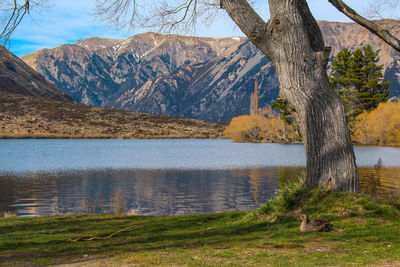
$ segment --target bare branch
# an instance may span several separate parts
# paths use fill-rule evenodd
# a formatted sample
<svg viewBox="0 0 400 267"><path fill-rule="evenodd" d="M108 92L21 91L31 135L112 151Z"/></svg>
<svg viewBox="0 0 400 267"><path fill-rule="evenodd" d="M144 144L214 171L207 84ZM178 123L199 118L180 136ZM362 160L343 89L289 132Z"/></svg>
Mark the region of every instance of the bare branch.
<svg viewBox="0 0 400 267"><path fill-rule="evenodd" d="M96 0L96 11L95 15L105 21L112 22L114 27L118 29L121 29L127 26L131 27L131 28L135 27L138 15L138 6L136 0Z"/></svg>
<svg viewBox="0 0 400 267"><path fill-rule="evenodd" d="M331 4L341 12L354 21L367 29L374 34L381 38L385 42L391 46L395 49L400 52L400 40L393 36L389 31L382 28L377 24L363 17L351 8L345 4L342 0L328 0Z"/></svg>
<svg viewBox="0 0 400 267"><path fill-rule="evenodd" d="M215 19L218 12L219 0L177 0L173 1L161 0L153 4L146 3L139 5L140 1L132 0L96 0L96 15L101 19L112 23L115 27L120 29L129 26L131 29L138 26L142 28L155 29L161 32L181 31L182 32L194 32L196 27L197 22L208 25Z"/></svg>
<svg viewBox="0 0 400 267"><path fill-rule="evenodd" d="M4 1L0 1L1 6L0 11L0 39L2 44L5 45L8 43L12 35L18 26L21 22L23 18L30 14L32 10L36 10L37 13L43 10L48 7L47 4L48 0L8 0Z"/></svg>
<svg viewBox="0 0 400 267"><path fill-rule="evenodd" d="M269 38L269 33L265 30L267 30L267 23L257 14L248 1L244 0L221 0L222 5L235 24L239 26L242 31L249 39L253 43L257 46L263 41L262 38ZM266 50L262 52L267 53ZM237 11L240 10L240 12Z"/></svg>
<svg viewBox="0 0 400 267"><path fill-rule="evenodd" d="M30 5L29 0L25 0L23 4L22 5L18 4L17 0L13 0L13 6L8 10L12 12L7 21L7 23L3 26L2 27L3 29L0 35L0 39L2 40L2 45L6 45L15 29L20 23L22 19L30 10Z"/></svg>
<svg viewBox="0 0 400 267"><path fill-rule="evenodd" d="M163 22L160 27L161 31L165 30L170 31L174 29L179 23L181 23L187 19L191 22L194 26L197 18L196 14L197 12L196 7L197 9L197 0L188 0L175 8L170 7L165 1L163 7L158 10L158 15L162 18ZM150 24L149 26L153 27L156 24ZM190 13L189 18L188 13ZM183 11L183 16L182 14Z"/></svg>
<svg viewBox="0 0 400 267"><path fill-rule="evenodd" d="M384 12L386 15L386 17L394 18L398 18L399 14L395 14L400 10L398 8L400 4L400 0L374 0L369 3L369 7L366 12L365 11L367 17L371 19L384 19Z"/></svg>

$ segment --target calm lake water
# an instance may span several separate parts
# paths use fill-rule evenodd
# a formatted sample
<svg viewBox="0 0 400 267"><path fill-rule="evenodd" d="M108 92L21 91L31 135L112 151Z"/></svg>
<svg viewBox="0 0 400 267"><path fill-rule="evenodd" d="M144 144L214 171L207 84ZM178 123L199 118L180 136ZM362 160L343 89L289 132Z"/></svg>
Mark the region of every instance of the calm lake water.
<svg viewBox="0 0 400 267"><path fill-rule="evenodd" d="M243 144L233 143L229 140L172 139L156 140L102 140L0 140L0 211L13 211L22 216L91 213L109 213L133 211L138 214L151 215L166 215L246 210L256 208L272 197L280 183L292 178L304 169L305 161L303 145L257 144ZM382 147L355 147L356 154L363 186L376 171L372 167L381 158L385 168L382 172L382 186L389 190L395 191L400 189L400 148Z"/></svg>

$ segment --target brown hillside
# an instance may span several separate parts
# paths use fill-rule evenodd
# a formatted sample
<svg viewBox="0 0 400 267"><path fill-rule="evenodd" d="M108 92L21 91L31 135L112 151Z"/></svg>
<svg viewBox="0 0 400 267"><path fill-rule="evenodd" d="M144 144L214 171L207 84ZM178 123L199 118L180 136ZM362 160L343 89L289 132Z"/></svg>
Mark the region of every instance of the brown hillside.
<svg viewBox="0 0 400 267"><path fill-rule="evenodd" d="M62 101L73 102L73 99L30 67L20 59L7 50L5 47L0 45L0 93L7 92L17 93L32 96L57 100Z"/></svg>
<svg viewBox="0 0 400 267"><path fill-rule="evenodd" d="M188 119L120 110L92 107L81 104L70 103L6 92L2 92L0 96L0 138L216 138L221 136L226 124L201 121L192 119Z"/></svg>

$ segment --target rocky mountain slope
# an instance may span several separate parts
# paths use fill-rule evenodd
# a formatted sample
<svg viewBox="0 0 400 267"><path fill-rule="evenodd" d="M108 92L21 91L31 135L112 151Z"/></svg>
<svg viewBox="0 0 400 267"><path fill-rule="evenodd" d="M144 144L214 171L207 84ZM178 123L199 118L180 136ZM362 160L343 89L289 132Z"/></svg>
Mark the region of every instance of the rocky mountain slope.
<svg viewBox="0 0 400 267"><path fill-rule="evenodd" d="M226 125L223 123L209 122L183 118L153 114L148 114L129 111L95 107L74 103L73 99L24 63L24 62L0 45L0 138L168 138L189 137L216 138L221 136Z"/></svg>
<svg viewBox="0 0 400 267"><path fill-rule="evenodd" d="M234 116L248 113L250 95L253 90L255 79L260 83L260 106L267 106L277 97L279 85L271 62L245 38L236 37L228 38L198 38L175 35L162 35L154 33L146 33L133 36L125 40L114 40L95 38L86 39L73 44L64 45L54 49L44 49L32 54L22 57L25 62L70 95L79 102L91 105L178 116L218 121L228 121ZM369 43L380 52L381 62L385 67L385 79L391 80L391 96L400 95L400 82L399 71L400 55L388 46L354 23L338 23L321 21L320 25L327 43L332 48L332 56L345 46L354 49ZM400 21L381 21L396 28L400 29Z"/></svg>
<svg viewBox="0 0 400 267"><path fill-rule="evenodd" d="M35 71L20 59L7 50L5 47L0 45L0 89L1 93L10 92L50 99L71 102L74 100L68 95Z"/></svg>

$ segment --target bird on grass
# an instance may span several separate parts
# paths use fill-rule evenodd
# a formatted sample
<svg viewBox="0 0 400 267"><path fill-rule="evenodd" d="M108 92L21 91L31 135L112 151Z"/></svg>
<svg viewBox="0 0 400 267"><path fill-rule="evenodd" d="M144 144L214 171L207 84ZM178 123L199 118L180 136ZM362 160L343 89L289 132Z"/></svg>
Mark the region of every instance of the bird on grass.
<svg viewBox="0 0 400 267"><path fill-rule="evenodd" d="M302 222L300 226L300 232L304 233L315 232L326 232L330 231L334 229L334 227L329 221L323 220L318 220L314 219L310 220L307 215L304 214L300 214L300 218L302 219Z"/></svg>

